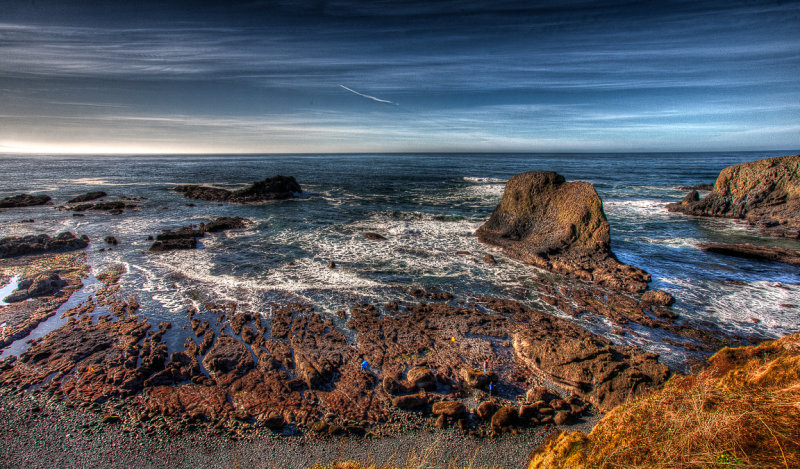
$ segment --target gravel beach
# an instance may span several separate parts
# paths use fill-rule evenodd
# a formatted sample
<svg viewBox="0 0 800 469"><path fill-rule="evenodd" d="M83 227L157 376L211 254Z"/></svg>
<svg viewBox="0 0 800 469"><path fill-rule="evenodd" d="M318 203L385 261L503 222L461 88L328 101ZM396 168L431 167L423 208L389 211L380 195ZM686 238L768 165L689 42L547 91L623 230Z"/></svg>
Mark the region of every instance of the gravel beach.
<svg viewBox="0 0 800 469"><path fill-rule="evenodd" d="M525 466L529 452L540 444L546 436L557 429L551 426L522 430L518 435L508 434L495 439L470 437L458 430L437 430L436 434L425 430L384 438L293 436L279 436L265 430L239 440L204 430L174 434L163 432L146 434L140 429L129 429L118 423L101 423L102 413L67 408L60 403L27 393L3 393L0 398L0 468L191 468L299 468L339 460L354 459L366 462L403 464L413 458L424 459L426 466L447 467L454 465L476 468L482 467L521 468ZM588 431L598 418L591 417L568 429Z"/></svg>

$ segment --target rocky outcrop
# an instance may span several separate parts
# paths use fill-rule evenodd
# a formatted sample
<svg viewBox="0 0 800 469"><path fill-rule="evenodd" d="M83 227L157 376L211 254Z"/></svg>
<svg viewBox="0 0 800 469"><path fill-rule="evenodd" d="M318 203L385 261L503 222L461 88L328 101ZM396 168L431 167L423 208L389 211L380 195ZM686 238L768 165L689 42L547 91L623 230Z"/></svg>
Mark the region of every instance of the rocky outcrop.
<svg viewBox="0 0 800 469"><path fill-rule="evenodd" d="M0 258L11 257L49 252L66 252L84 248L88 246L90 239L86 236L77 237L70 232L63 232L54 237L44 234L36 236L32 235L21 237L8 237L0 239Z"/></svg>
<svg viewBox="0 0 800 469"><path fill-rule="evenodd" d="M696 216L723 217L744 220L753 225L760 226L764 234L777 237L800 238L800 155L794 155L760 160L727 167L720 172L713 189L704 199L700 200L695 191L680 202L668 204L667 210Z"/></svg>
<svg viewBox="0 0 800 469"><path fill-rule="evenodd" d="M20 195L10 196L0 200L0 208L10 208L34 206L47 204L51 199L51 197L47 195L40 195L18 194Z"/></svg>
<svg viewBox="0 0 800 469"><path fill-rule="evenodd" d="M95 200L107 196L107 193L103 191L95 191L91 192L88 192L77 196L67 201L68 204L74 204L87 202Z"/></svg>
<svg viewBox="0 0 800 469"><path fill-rule="evenodd" d="M759 246L748 243L744 244L722 244L714 243L712 244L703 244L699 247L705 251L726 255L752 259L786 263L800 266L800 251L786 248L770 246Z"/></svg>
<svg viewBox="0 0 800 469"><path fill-rule="evenodd" d="M222 217L213 220L207 224L203 223L197 226L191 225L182 227L175 231L165 230L160 234L156 236L155 242L151 246L149 250L152 252L162 252L175 250L194 249L197 247L197 239L204 237L207 232L211 233L246 227L246 219L238 217Z"/></svg>
<svg viewBox="0 0 800 469"><path fill-rule="evenodd" d="M185 197L193 199L221 202L244 203L258 203L273 200L287 199L296 196L303 191L293 176L276 176L255 183L247 188L234 191L202 185L185 185L179 186L174 189Z"/></svg>
<svg viewBox="0 0 800 469"><path fill-rule="evenodd" d="M566 321L550 316L542 316L537 323L522 329L513 336L514 355L534 372L543 378L557 383L568 388L597 407L601 411L607 411L629 398L636 397L663 384L670 375L668 368L658 362L658 356L632 347L614 346L607 340ZM535 393L530 399L540 399L540 395ZM536 392L545 395L545 391L539 390Z"/></svg>
<svg viewBox="0 0 800 469"><path fill-rule="evenodd" d="M12 303L24 301L31 298L46 296L50 296L56 293L66 286L67 282L60 278L57 273L53 272L46 274L40 274L32 278L25 279L19 282L15 291L3 300L7 303Z"/></svg>
<svg viewBox="0 0 800 469"><path fill-rule="evenodd" d="M487 222L475 232L480 241L503 248L509 255L536 266L622 291L635 292L645 291L651 276L640 269L619 262L610 250L609 226L603 211L602 202L591 184L584 182L566 182L563 177L553 172L533 171L513 176L506 185L502 199Z"/></svg>

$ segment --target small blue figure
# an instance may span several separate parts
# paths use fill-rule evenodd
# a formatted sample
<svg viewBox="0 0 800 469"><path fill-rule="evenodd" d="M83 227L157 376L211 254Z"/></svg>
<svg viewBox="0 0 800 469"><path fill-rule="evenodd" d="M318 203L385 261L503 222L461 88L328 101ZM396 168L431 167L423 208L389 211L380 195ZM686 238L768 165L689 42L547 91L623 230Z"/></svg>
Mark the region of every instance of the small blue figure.
<svg viewBox="0 0 800 469"><path fill-rule="evenodd" d="M489 386L489 393L491 396L493 388L493 384L490 383Z"/></svg>
<svg viewBox="0 0 800 469"><path fill-rule="evenodd" d="M364 359L361 363L361 368L360 366L361 372L368 372L369 370L369 365L367 361L365 360Z"/></svg>

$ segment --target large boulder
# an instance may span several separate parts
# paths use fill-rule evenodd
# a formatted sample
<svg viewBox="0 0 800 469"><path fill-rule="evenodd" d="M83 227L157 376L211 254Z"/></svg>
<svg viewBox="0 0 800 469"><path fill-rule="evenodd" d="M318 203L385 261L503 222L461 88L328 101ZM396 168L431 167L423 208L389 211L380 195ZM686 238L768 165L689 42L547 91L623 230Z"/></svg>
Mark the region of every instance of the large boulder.
<svg viewBox="0 0 800 469"><path fill-rule="evenodd" d="M54 237L45 234L35 235L30 235L22 237L8 237L0 239L0 258L20 256L32 254L39 254L47 252L63 252L86 248L90 242L87 236L76 237L72 232L63 232Z"/></svg>
<svg viewBox="0 0 800 469"><path fill-rule="evenodd" d="M554 172L533 171L514 175L506 185L502 199L487 222L475 232L480 241L503 248L509 255L536 266L623 291L634 292L644 291L650 279L649 274L635 267L620 263L610 250L609 225L603 211L602 201L590 183L584 182L566 182L564 177Z"/></svg>
<svg viewBox="0 0 800 469"><path fill-rule="evenodd" d="M200 185L186 185L178 186L174 190L184 195L184 197L195 199L222 202L245 203L257 203L265 201L287 199L296 196L303 191L293 176L276 176L254 183L249 187L235 191Z"/></svg>
<svg viewBox="0 0 800 469"><path fill-rule="evenodd" d="M711 192L702 200L695 194L691 193L682 201L666 205L668 210L696 216L735 218L745 220L754 225L760 226L765 234L779 237L800 238L800 155L794 155L764 159L727 167L721 171Z"/></svg>
<svg viewBox="0 0 800 469"><path fill-rule="evenodd" d="M10 208L43 205L50 201L51 197L47 195L40 195L18 194L18 195L6 197L0 200L0 208Z"/></svg>

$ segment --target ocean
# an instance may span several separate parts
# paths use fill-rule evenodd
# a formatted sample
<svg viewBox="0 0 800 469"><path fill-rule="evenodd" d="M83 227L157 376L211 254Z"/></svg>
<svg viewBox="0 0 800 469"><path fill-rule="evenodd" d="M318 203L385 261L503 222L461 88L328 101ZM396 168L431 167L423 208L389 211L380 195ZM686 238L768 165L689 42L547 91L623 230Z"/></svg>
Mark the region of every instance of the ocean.
<svg viewBox="0 0 800 469"><path fill-rule="evenodd" d="M703 252L696 245L705 242L749 242L800 248L800 241L765 238L755 229L727 219L699 219L667 212L664 204L682 199L688 191L679 187L713 182L721 169L730 165L793 152L740 152L732 153L526 154L366 154L170 156L0 156L0 198L25 192L51 195L54 205L0 210L0 237L69 231L91 237L88 258L95 273L112 264L124 264L129 272L121 280L122 286L142 304L139 314L158 321L185 321L185 310L203 300L236 302L243 308L269 315L272 305L296 300L332 315L362 302L419 301L408 294L416 287L434 287L454 293L456 302L488 294L559 312L542 302L534 280L540 272L478 242L473 233L488 217L500 199L508 177L529 170L554 170L570 180L589 181L601 196L611 228L612 250L619 259L652 273L651 288L669 291L677 300L673 310L685 318L707 320L732 333L760 337L776 337L800 330L800 269L787 264L761 262ZM252 205L235 205L186 199L170 189L180 184L202 184L238 188L275 175L294 176L305 191L302 198ZM248 228L204 236L197 250L150 254L148 235L221 216L241 216L250 221ZM139 207L117 215L87 211L82 218L56 208L78 194L98 190L135 199ZM659 340L658 332L641 328L621 339L661 354L664 362L677 366L687 361L687 352ZM599 320L581 324L610 338L613 325ZM165 338L174 348L182 344L181 328L173 328ZM382 234L387 241L370 241L363 236L367 231ZM486 252L498 258L497 265L480 262ZM89 279L80 297L85 297L97 286ZM102 241L107 236L115 236L120 244L112 247Z"/></svg>

